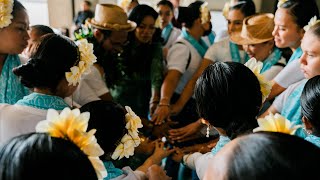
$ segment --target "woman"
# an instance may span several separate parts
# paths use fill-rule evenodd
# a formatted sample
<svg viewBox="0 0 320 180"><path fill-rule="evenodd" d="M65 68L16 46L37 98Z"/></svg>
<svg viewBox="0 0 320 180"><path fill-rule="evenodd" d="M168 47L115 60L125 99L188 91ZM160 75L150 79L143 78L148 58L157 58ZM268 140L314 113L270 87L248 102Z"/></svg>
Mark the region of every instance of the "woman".
<svg viewBox="0 0 320 180"><path fill-rule="evenodd" d="M292 84L296 83L304 78L303 75L299 69L299 62L295 60L299 59L302 54L302 51L300 47L301 41L304 35L305 31L303 28L307 25L310 19L315 16L319 18L319 12L317 4L314 0L305 1L301 0L288 0L286 1L279 1L277 10L274 17L275 27L273 33L275 44L278 48L290 48L293 53L289 60L288 64L281 73L274 78L273 83L272 90L267 100L271 100L288 88ZM302 10L304 9L308 9L308 11ZM296 74L293 77L292 74Z"/></svg>
<svg viewBox="0 0 320 180"><path fill-rule="evenodd" d="M195 90L195 95L198 112L203 121L207 126L207 131L212 125L219 133L220 137L215 147L209 152L205 154L196 153L185 155L178 150L178 155L176 155L176 160L178 161L182 160L183 163L190 168L195 169L199 178L203 180L204 173L207 167L208 158L212 157L214 155L226 144L231 140L241 135L252 132L253 129L258 126L256 118L261 106L262 100L262 93L260 89L259 81L255 75L251 70L240 63L230 62L217 62L214 64L209 66L198 79Z"/></svg>
<svg viewBox="0 0 320 180"><path fill-rule="evenodd" d="M134 22L137 24L137 28L133 31L128 33L129 44L124 47L121 57L116 67L119 74L116 78L110 80L111 84L110 89L111 94L115 101L121 104L130 106L141 118L147 118L149 110L149 103L151 112L156 106L155 102L159 102L160 90L163 78L163 72L162 47L160 39L160 30L155 28L155 23L158 16L157 12L151 7L147 5L138 5L133 10L128 18L129 20Z"/></svg>
<svg viewBox="0 0 320 180"><path fill-rule="evenodd" d="M69 105L62 99L69 96L77 89L81 76L92 64L95 60L95 57L90 50L90 48L86 49L89 46L86 40L78 42L78 46L72 41L66 37L55 34L48 34L40 38L40 40L36 46L35 52L31 53L32 55L29 61L25 64L14 69L13 72L20 80L23 85L34 90L32 91L34 92L20 100L15 105L4 104L0 105L0 116L1 126L0 143L14 136L29 132L34 132L36 123L41 120L45 119L48 109L62 110ZM83 51L85 49L88 51Z"/></svg>
<svg viewBox="0 0 320 180"><path fill-rule="evenodd" d="M248 17L244 19L243 23L242 32L235 32L231 34L231 40L237 44L243 45L243 48L251 59L253 57L257 59L257 61L262 61L263 65L261 72L267 80L271 80L282 70L286 63L286 60L281 56L281 52L274 44L274 38L272 32L274 28L274 24L273 20L274 16L273 14L269 14L263 13L265 14L259 14Z"/></svg>
<svg viewBox="0 0 320 180"><path fill-rule="evenodd" d="M27 47L29 38L30 38L27 31L29 27L29 18L25 8L19 1L15 0L13 1L9 1L1 2L4 9L8 14L1 14L1 16L5 15L4 17L0 17L1 18L0 27L0 103L4 103L13 104L24 97L25 95L29 94L29 90L22 85L19 81L18 77L13 74L12 69L27 61L19 56L18 55Z"/></svg>

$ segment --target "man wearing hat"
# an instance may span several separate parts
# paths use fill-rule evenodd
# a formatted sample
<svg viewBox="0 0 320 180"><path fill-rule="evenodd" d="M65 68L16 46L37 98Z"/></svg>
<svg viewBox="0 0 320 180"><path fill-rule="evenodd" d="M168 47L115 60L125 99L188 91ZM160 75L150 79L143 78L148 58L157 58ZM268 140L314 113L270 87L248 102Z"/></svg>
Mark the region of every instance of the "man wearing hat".
<svg viewBox="0 0 320 180"><path fill-rule="evenodd" d="M97 57L97 61L91 69L91 72L84 77L84 79L88 84L96 93L101 99L106 100L112 100L112 98L106 83L109 80L115 78L115 76L121 76L121 71L119 71L117 67L121 66L118 62L119 55L122 53L123 46L126 44L127 40L128 32L134 30L136 27L136 23L128 20L127 15L123 9L116 5L110 4L97 4L96 6L94 18L87 20L87 23L93 27L93 37L89 37L88 41L94 44L94 53ZM108 67L108 70L105 69Z"/></svg>

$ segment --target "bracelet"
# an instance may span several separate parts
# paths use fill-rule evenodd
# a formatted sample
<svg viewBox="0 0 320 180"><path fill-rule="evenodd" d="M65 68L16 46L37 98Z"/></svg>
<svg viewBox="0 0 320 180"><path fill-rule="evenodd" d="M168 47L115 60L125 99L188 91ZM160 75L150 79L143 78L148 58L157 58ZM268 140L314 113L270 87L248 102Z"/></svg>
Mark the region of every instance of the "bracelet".
<svg viewBox="0 0 320 180"><path fill-rule="evenodd" d="M165 106L170 107L170 104L160 103L159 102L158 106Z"/></svg>

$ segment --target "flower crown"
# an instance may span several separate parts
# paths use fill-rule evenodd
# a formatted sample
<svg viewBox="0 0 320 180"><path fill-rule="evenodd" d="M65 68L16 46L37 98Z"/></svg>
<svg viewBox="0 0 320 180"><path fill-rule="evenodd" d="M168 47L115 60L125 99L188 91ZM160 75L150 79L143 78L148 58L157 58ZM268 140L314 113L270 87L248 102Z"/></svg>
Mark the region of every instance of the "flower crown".
<svg viewBox="0 0 320 180"><path fill-rule="evenodd" d="M68 80L69 85L71 85L75 86L80 82L81 76L84 73L88 73L91 65L96 62L96 57L93 53L93 44L89 43L88 42L86 39L81 39L77 41L76 42L76 43L79 49L80 55L80 60L77 66L74 66L70 68L71 72L66 72L65 74L67 82Z"/></svg>
<svg viewBox="0 0 320 180"><path fill-rule="evenodd" d="M313 26L319 22L320 22L320 20L317 20L317 16L313 16L315 17L312 17L308 23L308 25L304 26L303 30L304 29L306 31L307 31Z"/></svg>
<svg viewBox="0 0 320 180"><path fill-rule="evenodd" d="M277 8L279 8L286 2L290 0L288 0L279 0L277 4Z"/></svg>
<svg viewBox="0 0 320 180"><path fill-rule="evenodd" d="M209 22L209 13L210 13L208 8L208 4L209 3L205 2L201 5L200 9L201 15L201 23L203 24Z"/></svg>
<svg viewBox="0 0 320 180"><path fill-rule="evenodd" d="M255 58L251 58L250 60L245 63L245 67L246 66L255 74L259 81L261 93L262 93L262 102L264 102L269 95L271 91L272 87L272 82L266 80L263 75L260 74L260 72L263 66L263 63L259 61L258 62Z"/></svg>
<svg viewBox="0 0 320 180"><path fill-rule="evenodd" d="M13 5L14 1L12 0L0 0L0 29L8 26L12 23L13 16L12 13L13 9Z"/></svg>
<svg viewBox="0 0 320 180"><path fill-rule="evenodd" d="M127 113L125 116L126 122L126 129L129 131L122 138L120 143L116 148L114 152L111 157L111 158L115 160L118 159L120 160L124 157L128 158L134 154L134 148L138 146L141 142L140 138L138 134L139 133L138 128L142 128L143 126L140 117L135 114L129 106L125 106Z"/></svg>
<svg viewBox="0 0 320 180"><path fill-rule="evenodd" d="M94 135L97 130L93 129L88 132L86 132L88 126L88 122L90 117L90 112L80 113L79 109L70 110L70 108L66 108L59 114L55 109L49 109L48 111L46 120L39 122L36 127L36 132L47 133L52 137L61 138L68 140L72 142L80 148L88 157L94 168L97 175L98 179L102 179L107 176L107 172L102 161L98 158L105 153L97 142L97 140Z"/></svg>
<svg viewBox="0 0 320 180"><path fill-rule="evenodd" d="M279 132L294 135L297 129L303 127L300 125L295 125L289 121L289 120L277 113L275 115L270 113L270 114L263 118L259 118L258 121L259 127L256 128L252 131L255 132L262 131Z"/></svg>

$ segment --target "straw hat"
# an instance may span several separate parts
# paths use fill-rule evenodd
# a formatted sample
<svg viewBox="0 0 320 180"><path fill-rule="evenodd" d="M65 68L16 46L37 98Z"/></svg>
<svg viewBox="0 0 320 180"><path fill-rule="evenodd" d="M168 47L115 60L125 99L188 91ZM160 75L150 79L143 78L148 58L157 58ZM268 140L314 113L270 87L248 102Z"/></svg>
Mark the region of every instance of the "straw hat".
<svg viewBox="0 0 320 180"><path fill-rule="evenodd" d="M274 28L274 15L270 13L263 13L254 15L248 17L243 20L243 24L241 32L233 32L230 37L231 41L232 41L237 44L241 45L252 44L257 44L265 42L273 39L274 38L272 34L272 32Z"/></svg>
<svg viewBox="0 0 320 180"><path fill-rule="evenodd" d="M99 29L115 31L131 31L135 29L136 27L136 23L128 20L127 15L124 11L123 9L118 6L110 4L97 4L96 6L94 18L88 20L89 23L94 27Z"/></svg>

